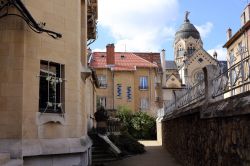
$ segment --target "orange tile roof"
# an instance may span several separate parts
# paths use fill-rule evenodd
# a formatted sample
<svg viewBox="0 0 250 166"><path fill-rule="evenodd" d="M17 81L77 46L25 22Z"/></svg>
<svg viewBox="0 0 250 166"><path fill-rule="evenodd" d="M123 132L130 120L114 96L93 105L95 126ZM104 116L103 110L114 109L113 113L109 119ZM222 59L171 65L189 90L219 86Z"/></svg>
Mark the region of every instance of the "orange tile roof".
<svg viewBox="0 0 250 166"><path fill-rule="evenodd" d="M116 52L115 55L115 65L113 66L108 66L106 60L106 52L94 52L93 55L91 62L90 61L90 66L94 68L111 68L111 70L118 71L133 71L137 69L135 68L141 68L139 67L146 68L157 68L157 65L146 60L132 53L122 52Z"/></svg>

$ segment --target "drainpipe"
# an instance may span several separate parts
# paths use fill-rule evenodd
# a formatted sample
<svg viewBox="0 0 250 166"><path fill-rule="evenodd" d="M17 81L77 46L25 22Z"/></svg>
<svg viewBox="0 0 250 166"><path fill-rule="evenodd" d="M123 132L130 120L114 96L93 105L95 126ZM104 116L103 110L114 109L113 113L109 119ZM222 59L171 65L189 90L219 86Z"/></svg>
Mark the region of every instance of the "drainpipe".
<svg viewBox="0 0 250 166"><path fill-rule="evenodd" d="M114 88L115 90L114 81L114 73L115 72L111 71L112 72L113 86L112 85L113 89L112 87L113 91L113 109L114 111L114 107L115 103L114 105L115 97L115 92Z"/></svg>

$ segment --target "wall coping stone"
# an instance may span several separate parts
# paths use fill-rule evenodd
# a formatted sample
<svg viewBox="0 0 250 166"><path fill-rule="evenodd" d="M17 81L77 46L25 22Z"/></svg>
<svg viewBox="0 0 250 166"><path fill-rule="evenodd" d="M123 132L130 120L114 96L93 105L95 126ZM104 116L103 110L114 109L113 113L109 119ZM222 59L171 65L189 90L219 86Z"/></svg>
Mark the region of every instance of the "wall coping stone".
<svg viewBox="0 0 250 166"><path fill-rule="evenodd" d="M92 145L92 143L91 139L87 136L79 138L69 138L49 139L26 139L22 141L22 155L25 156L33 156L44 155L59 154L78 153L84 152L88 150Z"/></svg>
<svg viewBox="0 0 250 166"><path fill-rule="evenodd" d="M163 121L173 119L184 116L189 115L196 113L200 113L200 116L202 119L220 117L227 117L241 115L250 114L250 91L247 92L243 93L242 93L228 98L215 101L207 100L202 100L187 106L183 108L174 110L175 111L171 114L164 116Z"/></svg>

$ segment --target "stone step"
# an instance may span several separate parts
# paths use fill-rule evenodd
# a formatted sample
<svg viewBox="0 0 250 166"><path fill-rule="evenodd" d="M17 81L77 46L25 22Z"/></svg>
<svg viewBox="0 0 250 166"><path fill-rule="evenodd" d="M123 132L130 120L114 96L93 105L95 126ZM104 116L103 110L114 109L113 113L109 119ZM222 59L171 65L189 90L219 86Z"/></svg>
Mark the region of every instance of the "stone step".
<svg viewBox="0 0 250 166"><path fill-rule="evenodd" d="M103 163L115 161L118 159L116 158L101 158L97 159L93 159L92 162L94 164Z"/></svg>
<svg viewBox="0 0 250 166"><path fill-rule="evenodd" d="M12 159L5 164L2 166L22 166L23 165L23 161L20 159Z"/></svg>
<svg viewBox="0 0 250 166"><path fill-rule="evenodd" d="M10 160L10 154L8 153L0 153L0 165L2 165L6 163Z"/></svg>
<svg viewBox="0 0 250 166"><path fill-rule="evenodd" d="M105 158L115 158L115 156L113 156L113 155L108 153L104 154L105 153L102 153L98 154L92 154L92 158L94 159Z"/></svg>

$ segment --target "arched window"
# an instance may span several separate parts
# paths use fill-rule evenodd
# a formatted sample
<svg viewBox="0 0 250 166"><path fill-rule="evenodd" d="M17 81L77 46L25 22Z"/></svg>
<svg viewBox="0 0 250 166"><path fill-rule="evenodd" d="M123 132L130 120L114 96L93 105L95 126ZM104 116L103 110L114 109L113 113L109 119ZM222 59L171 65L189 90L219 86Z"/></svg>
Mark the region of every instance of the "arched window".
<svg viewBox="0 0 250 166"><path fill-rule="evenodd" d="M182 56L184 56L184 50L180 44L177 49L177 57Z"/></svg>
<svg viewBox="0 0 250 166"><path fill-rule="evenodd" d="M193 44L192 43L190 44L189 45L187 49L187 54L189 55L193 54L193 53L195 50L195 48Z"/></svg>

